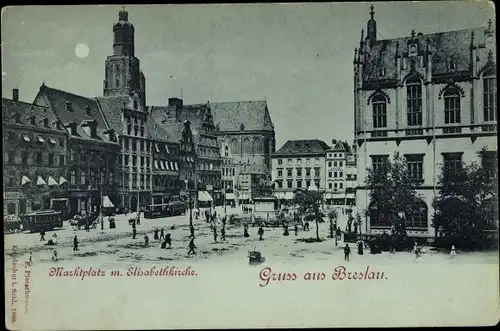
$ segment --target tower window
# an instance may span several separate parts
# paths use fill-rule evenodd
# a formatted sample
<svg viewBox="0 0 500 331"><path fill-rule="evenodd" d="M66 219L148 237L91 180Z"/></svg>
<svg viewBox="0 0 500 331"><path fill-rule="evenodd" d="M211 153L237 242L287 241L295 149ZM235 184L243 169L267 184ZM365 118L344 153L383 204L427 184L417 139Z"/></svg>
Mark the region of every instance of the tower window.
<svg viewBox="0 0 500 331"><path fill-rule="evenodd" d="M387 125L387 117L386 100L384 96L380 94L379 94L372 99L373 114L373 127L376 128L385 128Z"/></svg>
<svg viewBox="0 0 500 331"><path fill-rule="evenodd" d="M422 125L422 88L420 79L414 77L407 80L406 84L407 88L407 122L408 126L415 126Z"/></svg>
<svg viewBox="0 0 500 331"><path fill-rule="evenodd" d="M444 94L445 112L445 124L460 123L460 95L458 89L454 88L448 88Z"/></svg>

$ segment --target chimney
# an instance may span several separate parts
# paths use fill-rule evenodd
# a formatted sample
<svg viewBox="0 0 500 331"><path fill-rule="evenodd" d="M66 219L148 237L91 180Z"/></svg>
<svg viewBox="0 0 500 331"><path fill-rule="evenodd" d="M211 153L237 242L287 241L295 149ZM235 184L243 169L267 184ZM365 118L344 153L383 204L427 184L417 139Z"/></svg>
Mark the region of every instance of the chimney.
<svg viewBox="0 0 500 331"><path fill-rule="evenodd" d="M183 106L183 100L178 98L169 98L168 100L168 104L169 106L173 106L177 109L182 108Z"/></svg>
<svg viewBox="0 0 500 331"><path fill-rule="evenodd" d="M14 88L12 94L12 99L15 101L19 101L19 90L18 88Z"/></svg>

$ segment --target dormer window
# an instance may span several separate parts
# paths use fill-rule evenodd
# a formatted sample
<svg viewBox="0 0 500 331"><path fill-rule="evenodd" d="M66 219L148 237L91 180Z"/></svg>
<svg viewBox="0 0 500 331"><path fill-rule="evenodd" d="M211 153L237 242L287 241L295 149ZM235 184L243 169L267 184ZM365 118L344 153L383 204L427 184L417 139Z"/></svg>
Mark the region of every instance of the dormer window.
<svg viewBox="0 0 500 331"><path fill-rule="evenodd" d="M409 44L408 53L409 57L417 56L418 52L417 44L411 44L410 46Z"/></svg>
<svg viewBox="0 0 500 331"><path fill-rule="evenodd" d="M44 118L43 120L43 124L45 128L49 128L49 122L48 118Z"/></svg>
<svg viewBox="0 0 500 331"><path fill-rule="evenodd" d="M90 107L88 106L85 107L85 112L86 116L90 116L92 115L92 111Z"/></svg>
<svg viewBox="0 0 500 331"><path fill-rule="evenodd" d="M240 130L243 131L245 130L245 125L242 123L240 126Z"/></svg>
<svg viewBox="0 0 500 331"><path fill-rule="evenodd" d="M30 119L30 124L34 126L36 125L36 118L35 116L31 116Z"/></svg>
<svg viewBox="0 0 500 331"><path fill-rule="evenodd" d="M66 101L65 105L65 109L70 112L72 112L73 111L72 104L70 101Z"/></svg>

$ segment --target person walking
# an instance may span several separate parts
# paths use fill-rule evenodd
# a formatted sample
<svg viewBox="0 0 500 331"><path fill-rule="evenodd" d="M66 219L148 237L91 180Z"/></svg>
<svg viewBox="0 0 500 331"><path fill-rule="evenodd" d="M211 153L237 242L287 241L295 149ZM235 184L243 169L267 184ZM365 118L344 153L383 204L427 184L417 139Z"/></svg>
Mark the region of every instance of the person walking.
<svg viewBox="0 0 500 331"><path fill-rule="evenodd" d="M262 226L262 224L259 228L258 233L260 242L261 241L263 240L264 230Z"/></svg>
<svg viewBox="0 0 500 331"><path fill-rule="evenodd" d="M159 240L159 230L157 227L154 231L154 240Z"/></svg>
<svg viewBox="0 0 500 331"><path fill-rule="evenodd" d="M451 256L455 256L456 254L456 252L455 245L452 245L451 247L450 254Z"/></svg>
<svg viewBox="0 0 500 331"><path fill-rule="evenodd" d="M360 240L358 243L358 253L359 255L363 255L363 241Z"/></svg>
<svg viewBox="0 0 500 331"><path fill-rule="evenodd" d="M40 241L45 241L45 232L43 228L41 228L40 231Z"/></svg>
<svg viewBox="0 0 500 331"><path fill-rule="evenodd" d="M133 239L135 239L137 234L137 231L135 227L133 227Z"/></svg>
<svg viewBox="0 0 500 331"><path fill-rule="evenodd" d="M221 240L223 241L227 240L225 238L225 227L222 227L221 232Z"/></svg>
<svg viewBox="0 0 500 331"><path fill-rule="evenodd" d="M78 239L76 235L75 236L73 240L73 251L77 251L79 250L78 247Z"/></svg>
<svg viewBox="0 0 500 331"><path fill-rule="evenodd" d="M164 232L164 229L162 228L160 232L160 241L162 238L163 240L165 236Z"/></svg>
<svg viewBox="0 0 500 331"><path fill-rule="evenodd" d="M146 234L144 237L144 245L145 247L148 246L149 242L149 238Z"/></svg>
<svg viewBox="0 0 500 331"><path fill-rule="evenodd" d="M344 249L344 255L345 261L349 261L351 251L349 246L347 243Z"/></svg>
<svg viewBox="0 0 500 331"><path fill-rule="evenodd" d="M195 249L196 247L194 243L194 238L192 238L189 243L188 247L189 247L188 255L195 254L196 254Z"/></svg>
<svg viewBox="0 0 500 331"><path fill-rule="evenodd" d="M190 238L194 239L195 237L194 230L194 226L190 225Z"/></svg>
<svg viewBox="0 0 500 331"><path fill-rule="evenodd" d="M298 225L295 225L294 228L295 236L298 236Z"/></svg>
<svg viewBox="0 0 500 331"><path fill-rule="evenodd" d="M171 235L169 232L167 235L166 233L165 239L165 243L168 244L169 248L168 246L169 250L171 248L172 238L171 240Z"/></svg>
<svg viewBox="0 0 500 331"><path fill-rule="evenodd" d="M214 225L213 230L214 242L217 242L217 229Z"/></svg>
<svg viewBox="0 0 500 331"><path fill-rule="evenodd" d="M245 223L244 226L244 237L247 238L249 237L248 228L248 224Z"/></svg>

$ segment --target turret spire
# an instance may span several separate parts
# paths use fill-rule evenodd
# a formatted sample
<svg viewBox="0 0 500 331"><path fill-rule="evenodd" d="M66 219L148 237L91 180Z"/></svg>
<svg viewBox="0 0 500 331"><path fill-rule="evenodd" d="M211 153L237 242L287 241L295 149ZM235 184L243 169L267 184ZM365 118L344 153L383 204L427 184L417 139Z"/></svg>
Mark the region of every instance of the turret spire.
<svg viewBox="0 0 500 331"><path fill-rule="evenodd" d="M367 24L367 37L369 46L371 47L375 44L376 40L377 30L376 22L374 18L374 8L373 3L370 7L370 19Z"/></svg>

